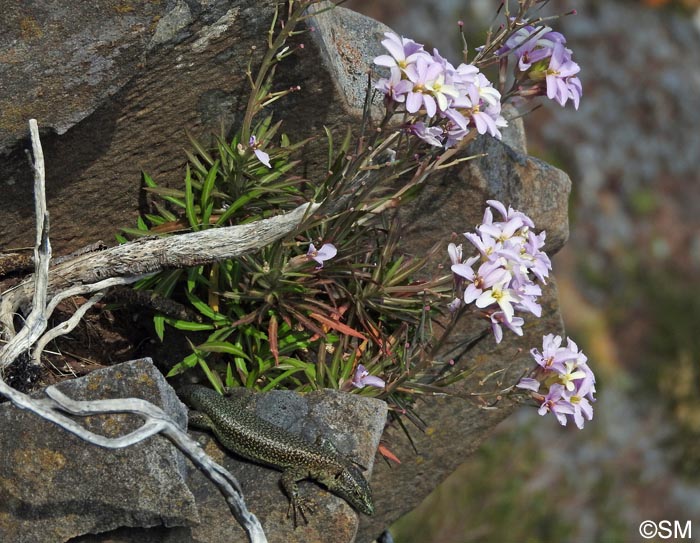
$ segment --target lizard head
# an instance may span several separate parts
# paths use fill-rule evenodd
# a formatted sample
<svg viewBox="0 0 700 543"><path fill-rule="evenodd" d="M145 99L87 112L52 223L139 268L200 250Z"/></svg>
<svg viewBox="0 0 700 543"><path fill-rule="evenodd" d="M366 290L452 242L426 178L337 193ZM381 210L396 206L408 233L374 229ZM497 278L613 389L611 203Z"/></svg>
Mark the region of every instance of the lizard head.
<svg viewBox="0 0 700 543"><path fill-rule="evenodd" d="M335 483L332 491L336 494L344 499L358 511L367 515L372 515L374 512L371 489L368 483L359 469L353 465L347 465L335 475Z"/></svg>

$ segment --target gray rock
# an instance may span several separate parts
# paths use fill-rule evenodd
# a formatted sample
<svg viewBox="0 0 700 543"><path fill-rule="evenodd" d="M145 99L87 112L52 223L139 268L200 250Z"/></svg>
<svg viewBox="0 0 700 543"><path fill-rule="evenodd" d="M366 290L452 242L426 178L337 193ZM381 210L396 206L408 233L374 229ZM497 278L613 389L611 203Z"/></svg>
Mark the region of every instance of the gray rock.
<svg viewBox="0 0 700 543"><path fill-rule="evenodd" d="M165 438L154 437L127 449L111 450L92 445L29 412L22 411L5 402L0 409L0 540L15 543L63 542L80 534L110 530L120 526L177 526L196 524L199 519L193 496L185 484L186 462ZM62 383L56 388L78 400L129 397L145 398L160 406L184 427L186 420L186 411L160 373L147 358L96 371L83 378ZM109 436L122 435L140 426L141 419L132 415L110 415L82 418L85 428Z"/></svg>
<svg viewBox="0 0 700 543"><path fill-rule="evenodd" d="M115 451L93 446L30 413L4 403L0 409L0 540L14 543L163 541L216 543L247 540L216 487L163 438L156 437L129 448ZM386 418L386 404L379 400L328 390L302 396L286 390L257 395L247 391L250 407L257 415L315 442L318 435L330 440L340 452L356 460L370 474ZM280 472L231 457L208 433L195 432L207 452L240 480L249 508L260 518L270 542L295 541L352 541L358 528L358 516L345 501L310 483L300 485L317 505L308 525L295 529L286 517L288 502L279 485ZM92 372L86 377L58 385L59 389L75 399L98 399L137 396L155 402L184 427L187 411L149 359L143 359ZM85 418L85 427L104 435L123 435L139 426L139 418L125 414Z"/></svg>
<svg viewBox="0 0 700 543"><path fill-rule="evenodd" d="M185 130L206 142L224 126L225 132L236 126L245 107L249 88L245 73L250 61L255 68L262 55L275 1L241 0L154 3L141 0L120 7L106 0L91 3L88 10L84 4L63 0L49 3L34 1L0 11L0 26L11 30L0 35L0 161L2 197L0 206L0 249L33 245L32 176L25 157L28 118L38 118L47 164L47 198L52 220L52 242L57 256L101 239L110 244L119 227L133 226L145 199L141 186L141 170L149 173L160 184L181 187L183 176L184 149L190 146ZM280 89L299 84L303 89L277 102L274 109L294 138L323 134L323 125L340 134L360 118L366 84L366 73L372 57L379 53L383 25L341 8L311 21L318 31L297 38L306 46L279 66L277 82ZM326 161L326 145L313 144L306 151L307 175L313 177Z"/></svg>
<svg viewBox="0 0 700 543"><path fill-rule="evenodd" d="M319 436L326 438L342 453L354 459L367 470L368 479L373 466L374 458L386 419L386 404L382 401L329 390L318 391L302 396L289 391L275 391L265 394L256 394L242 390L250 399L250 407L258 416L298 434L313 442ZM294 529L291 520L287 518L288 502L279 485L280 472L237 459L219 445L209 433L193 432L208 453L237 477L244 491L247 506L260 520L270 543L318 541L332 543L353 541L359 524L358 516L347 503L312 483L301 483L301 492L313 500L316 509L309 517L309 524ZM188 474L188 483L197 500L201 521L197 526L170 529L158 528L143 530L122 528L106 534L86 536L76 539L74 543L140 543L145 541L156 543L227 543L247 540L222 497L208 479L191 465Z"/></svg>

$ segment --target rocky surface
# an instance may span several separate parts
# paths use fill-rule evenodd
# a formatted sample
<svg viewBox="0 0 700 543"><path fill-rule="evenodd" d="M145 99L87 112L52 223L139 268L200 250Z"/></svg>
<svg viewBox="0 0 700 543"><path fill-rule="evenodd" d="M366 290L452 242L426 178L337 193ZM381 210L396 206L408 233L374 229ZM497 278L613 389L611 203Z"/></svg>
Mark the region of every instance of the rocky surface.
<svg viewBox="0 0 700 543"><path fill-rule="evenodd" d="M127 449L111 450L91 445L33 414L4 403L0 408L0 540L21 543L58 543L80 534L110 530L122 526L177 526L196 524L199 519L194 497L185 483L186 461L164 438L154 437ZM186 419L186 411L160 373L149 360L140 360L91 373L86 377L56 385L61 391L78 400L129 397L144 398L161 407L184 427ZM88 416L84 426L92 431L115 438L139 427L141 418L132 415Z"/></svg>
<svg viewBox="0 0 700 543"><path fill-rule="evenodd" d="M217 489L166 440L157 436L128 449L110 450L91 445L53 425L5 403L0 408L0 540L21 543L84 542L196 542L218 543L247 540ZM259 416L313 441L320 435L332 442L338 450L366 467L369 479L386 416L386 404L378 400L332 391L318 391L302 397L289 391L274 391L265 395L250 395L250 407ZM206 451L236 476L243 487L247 506L258 516L270 542L353 541L358 525L358 515L341 499L310 483L302 483L302 491L316 503L309 524L295 530L286 516L288 502L279 485L280 472L231 457L209 434L194 432ZM99 399L136 396L155 402L184 427L187 411L150 360L143 359L95 371L83 378L63 383L57 387L75 399ZM110 436L122 435L136 428L140 419L125 414L86 418L86 428Z"/></svg>
<svg viewBox="0 0 700 543"><path fill-rule="evenodd" d="M0 38L0 168L3 172L0 206L0 250L31 246L33 238L32 175L26 161L28 118L36 117L41 128L47 167L47 196L52 218L52 241L56 255L65 253L101 239L110 244L119 227L133 226L145 199L140 180L142 170L164 185L180 186L183 178L184 148L189 147L186 130L206 141L236 125L247 100L249 85L244 72L261 58L275 2L251 0L152 3L145 1L123 3L106 0L91 3L89 10L71 1L47 3L37 1L18 4L0 13L2 27L9 29ZM299 84L303 89L276 103L295 138L323 134L323 126L342 131L361 116L369 60L379 52L383 25L341 8L310 21L317 31L302 36L305 47L286 61L278 72L279 89ZM326 158L326 146L320 145L307 149L308 175L313 176L315 162Z"/></svg>

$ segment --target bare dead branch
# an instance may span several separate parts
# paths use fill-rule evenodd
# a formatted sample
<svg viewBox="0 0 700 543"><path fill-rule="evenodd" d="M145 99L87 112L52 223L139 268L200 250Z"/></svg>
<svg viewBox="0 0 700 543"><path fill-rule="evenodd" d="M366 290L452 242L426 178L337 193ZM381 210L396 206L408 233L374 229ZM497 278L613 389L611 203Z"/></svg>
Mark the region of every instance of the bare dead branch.
<svg viewBox="0 0 700 543"><path fill-rule="evenodd" d="M61 263L51 268L48 284L48 293L54 293L78 284L89 284L113 277L141 276L172 268L189 267L237 257L254 251L285 236L295 229L304 218L318 209L319 204L307 203L288 213L248 224L212 229L164 238L138 240L130 243L117 246L99 252L82 254ZM2 294L0 305L0 322L5 330L5 340L14 335L13 317L16 311L29 302L35 289L35 275Z"/></svg>

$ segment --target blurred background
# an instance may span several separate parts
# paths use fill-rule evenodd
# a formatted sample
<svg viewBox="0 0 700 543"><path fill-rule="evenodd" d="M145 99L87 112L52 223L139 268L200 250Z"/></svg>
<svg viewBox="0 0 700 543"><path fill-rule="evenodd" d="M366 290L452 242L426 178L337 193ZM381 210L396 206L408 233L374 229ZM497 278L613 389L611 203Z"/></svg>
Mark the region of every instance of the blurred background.
<svg viewBox="0 0 700 543"><path fill-rule="evenodd" d="M580 67L584 92L579 111L550 102L525 118L529 152L568 172L574 185L570 203L571 239L553 261L567 333L584 349L599 380L595 419L582 431L560 427L553 417L539 418L534 409L525 409L504 423L487 443L413 512L390 529L397 543L432 542L605 542L642 541L637 528L643 520L693 521L694 537L700 538L700 207L700 0L545 1L542 16L578 11L549 24L565 35ZM403 35L437 49L456 65L462 60L457 21L464 20L469 48L481 44L501 0L350 0L343 5L376 18Z"/></svg>

